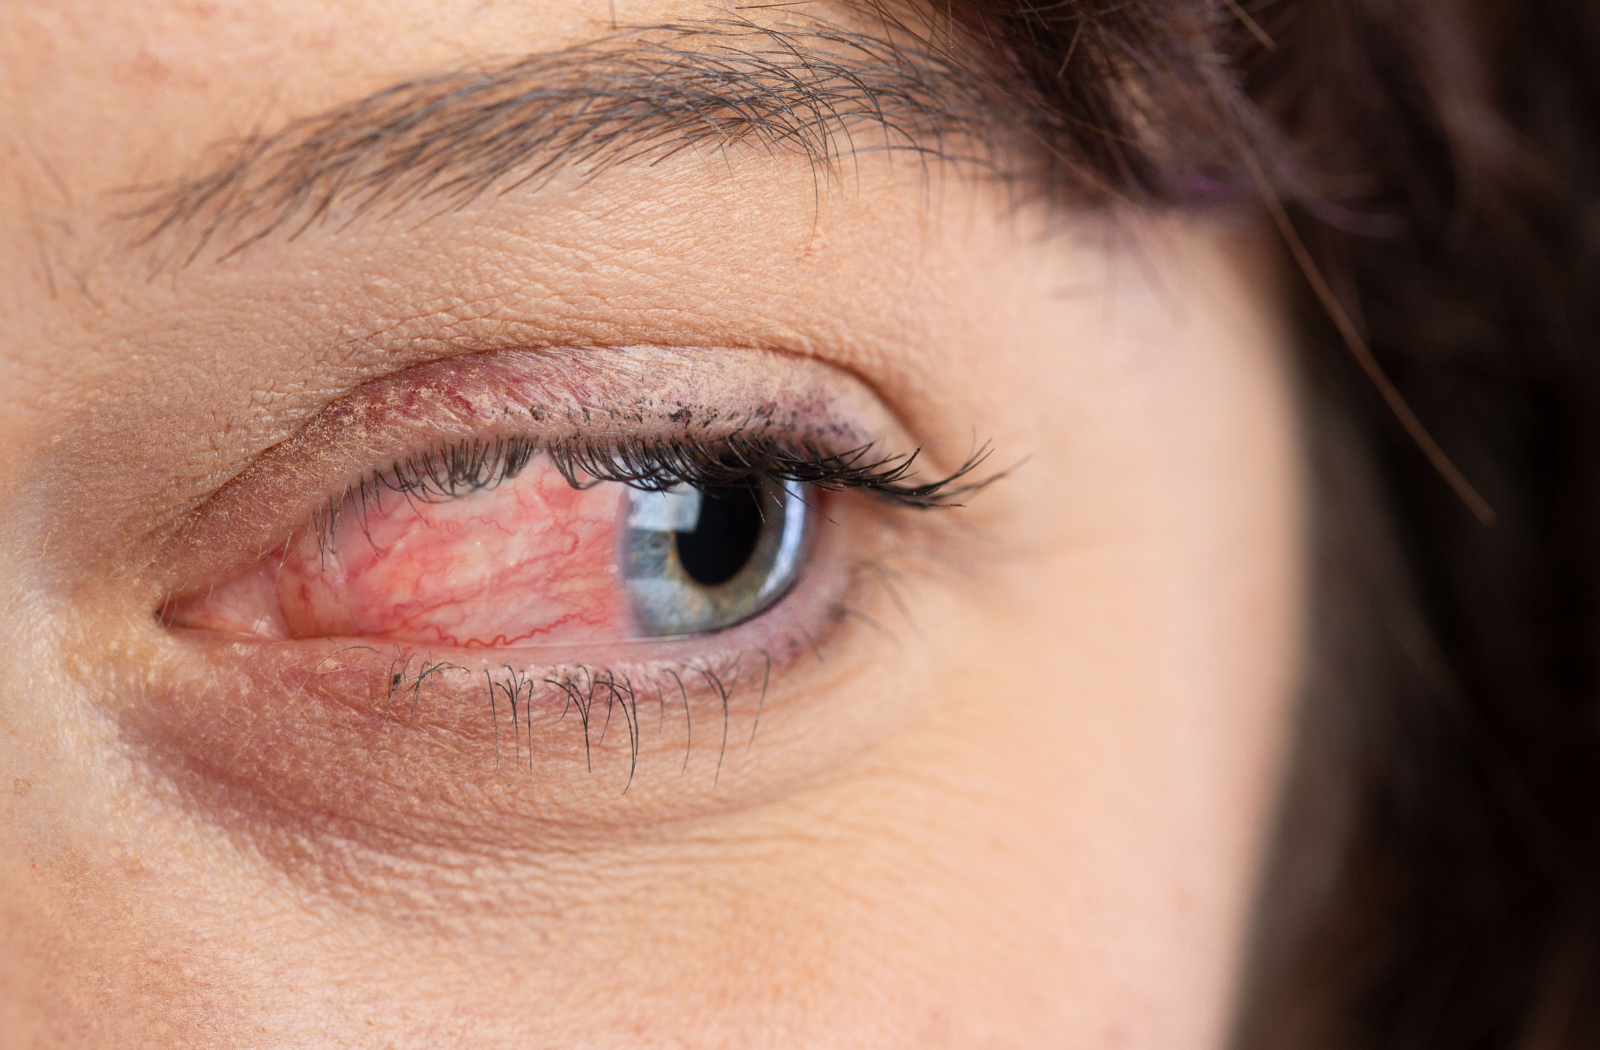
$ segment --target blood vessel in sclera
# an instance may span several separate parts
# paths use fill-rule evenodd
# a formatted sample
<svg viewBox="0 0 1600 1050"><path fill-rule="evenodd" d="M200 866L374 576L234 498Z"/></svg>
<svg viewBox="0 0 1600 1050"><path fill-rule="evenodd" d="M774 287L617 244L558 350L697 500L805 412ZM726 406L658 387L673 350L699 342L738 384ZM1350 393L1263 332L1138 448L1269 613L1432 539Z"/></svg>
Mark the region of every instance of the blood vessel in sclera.
<svg viewBox="0 0 1600 1050"><path fill-rule="evenodd" d="M628 609L618 565L625 487L616 483L575 490L545 461L537 460L516 477L495 487L436 504L409 499L398 493L385 494L380 509L369 506L364 516L347 507L328 551L320 551L314 538L305 537L287 551L276 588L289 634L382 637L467 648L611 641L628 637Z"/></svg>

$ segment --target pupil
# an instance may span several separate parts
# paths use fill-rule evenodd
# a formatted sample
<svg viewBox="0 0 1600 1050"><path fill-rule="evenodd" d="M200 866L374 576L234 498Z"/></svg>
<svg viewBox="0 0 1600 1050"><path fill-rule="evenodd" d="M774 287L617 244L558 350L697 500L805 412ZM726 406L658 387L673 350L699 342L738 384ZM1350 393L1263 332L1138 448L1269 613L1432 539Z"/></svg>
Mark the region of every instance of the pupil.
<svg viewBox="0 0 1600 1050"><path fill-rule="evenodd" d="M681 565L692 579L705 586L714 586L730 580L745 566L756 546L764 523L758 486L746 486L707 488L703 492L700 516L694 532L675 532L677 551Z"/></svg>

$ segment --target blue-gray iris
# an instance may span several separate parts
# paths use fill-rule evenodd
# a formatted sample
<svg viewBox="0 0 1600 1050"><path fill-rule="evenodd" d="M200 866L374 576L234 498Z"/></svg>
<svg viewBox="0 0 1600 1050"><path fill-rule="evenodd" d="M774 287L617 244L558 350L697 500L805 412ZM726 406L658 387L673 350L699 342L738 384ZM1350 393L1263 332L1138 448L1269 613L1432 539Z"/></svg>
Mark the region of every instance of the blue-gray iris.
<svg viewBox="0 0 1600 1050"><path fill-rule="evenodd" d="M699 488L683 485L661 492L630 490L622 556L623 574L639 633L648 637L691 635L729 627L752 617L774 604L791 586L801 566L813 512L801 483L753 479L740 485Z"/></svg>

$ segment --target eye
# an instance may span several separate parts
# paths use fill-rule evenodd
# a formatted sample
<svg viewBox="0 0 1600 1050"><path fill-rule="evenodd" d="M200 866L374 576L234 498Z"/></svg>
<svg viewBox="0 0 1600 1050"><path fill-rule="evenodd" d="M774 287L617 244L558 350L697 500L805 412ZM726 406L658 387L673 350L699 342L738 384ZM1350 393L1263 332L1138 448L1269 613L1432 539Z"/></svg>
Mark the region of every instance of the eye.
<svg viewBox="0 0 1600 1050"><path fill-rule="evenodd" d="M612 481L579 480L540 455L450 483L450 474L435 472L432 485L362 485L329 514L242 576L173 606L169 623L271 637L354 636L468 648L597 643L700 634L734 626L763 612L781 599L801 573L816 493L797 481L771 481L759 475L716 486L677 485L655 492Z"/></svg>
<svg viewBox="0 0 1600 1050"><path fill-rule="evenodd" d="M623 564L633 617L642 635L652 637L695 634L730 626L754 616L781 598L791 585L801 565L811 510L798 481L777 482L759 477L737 485L700 488L682 485L663 491L630 491Z"/></svg>
<svg viewBox="0 0 1600 1050"><path fill-rule="evenodd" d="M831 377L758 384L779 400L748 403L750 383L728 368L690 368L651 349L638 369L621 350L602 369L584 355L501 352L409 369L355 390L243 467L178 523L166 559L169 582L147 592L166 658L138 710L140 739L172 743L183 770L216 771L218 782L269 798L327 827L424 844L461 814L414 820L428 805L456 806L466 783L494 789L535 835L587 813L636 819L598 803L645 777L703 771L705 791L716 791L725 764L742 771L758 735L772 755L788 718L813 726L843 670L881 654L873 603L905 608L893 587L948 535L939 508L957 506L990 479L973 478L987 450L938 474L870 392ZM783 361L759 354L763 369Z"/></svg>

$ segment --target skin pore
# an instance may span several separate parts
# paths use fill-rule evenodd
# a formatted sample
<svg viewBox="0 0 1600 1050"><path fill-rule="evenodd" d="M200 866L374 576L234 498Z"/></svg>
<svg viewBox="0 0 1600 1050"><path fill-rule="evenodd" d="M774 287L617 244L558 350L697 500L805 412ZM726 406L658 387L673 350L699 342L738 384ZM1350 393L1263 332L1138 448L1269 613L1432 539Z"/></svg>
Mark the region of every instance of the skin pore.
<svg viewBox="0 0 1600 1050"><path fill-rule="evenodd" d="M1211 1047L1223 1040L1300 663L1303 522L1293 383L1269 254L1248 226L1030 202L977 165L870 147L820 170L806 152L736 136L552 167L459 200L401 194L365 209L321 175L325 222L161 193L237 163L242 138L346 107L398 83L596 46L627 25L683 51L774 47L770 36L701 39L683 28L759 17L761 26L876 28L858 13L663 3L126 3L69 2L0 11L0 294L6 409L0 416L0 658L0 1041L9 1046L528 1046ZM300 611L267 630L292 545L353 482L445 442L509 436L594 441L683 436L686 406L712 441L738 430L917 460L917 481L948 476L986 443L1004 479L927 511L851 489L819 495L814 540L794 587L766 611L712 635L633 640L609 628L560 638L560 651L417 644L392 626ZM543 458L513 483L438 512L511 521L551 477ZM311 161L267 150L258 189ZM637 40L605 45L613 84Z"/></svg>

